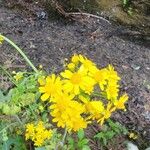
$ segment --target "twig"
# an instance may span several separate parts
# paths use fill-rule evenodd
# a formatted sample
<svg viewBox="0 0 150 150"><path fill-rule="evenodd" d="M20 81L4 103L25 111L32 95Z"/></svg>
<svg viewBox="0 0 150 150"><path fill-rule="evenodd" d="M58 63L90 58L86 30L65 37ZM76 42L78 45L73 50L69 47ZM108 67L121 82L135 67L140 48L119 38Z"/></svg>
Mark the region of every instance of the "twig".
<svg viewBox="0 0 150 150"><path fill-rule="evenodd" d="M66 14L69 16L70 14L71 16L74 15L79 15L86 16L94 18L103 20L110 24L111 24L108 20L100 16L88 13L78 12L71 12Z"/></svg>
<svg viewBox="0 0 150 150"><path fill-rule="evenodd" d="M52 5L58 12L59 13L64 16L69 18L73 18L71 17L80 15L85 16L86 16L94 18L103 20L110 24L111 24L108 20L100 16L88 13L80 12L66 12L63 8L56 0L52 0Z"/></svg>

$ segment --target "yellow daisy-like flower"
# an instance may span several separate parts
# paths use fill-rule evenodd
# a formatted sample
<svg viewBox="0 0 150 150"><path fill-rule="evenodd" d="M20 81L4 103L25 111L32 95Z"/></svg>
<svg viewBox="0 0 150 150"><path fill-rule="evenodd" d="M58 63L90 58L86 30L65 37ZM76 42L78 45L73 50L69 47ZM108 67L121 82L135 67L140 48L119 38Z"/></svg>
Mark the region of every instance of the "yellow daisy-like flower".
<svg viewBox="0 0 150 150"><path fill-rule="evenodd" d="M80 66L85 68L83 69L86 69L88 71L92 68L90 67L96 66L93 62L85 57L86 56L79 55L79 60L81 63L82 65Z"/></svg>
<svg viewBox="0 0 150 150"><path fill-rule="evenodd" d="M84 113L85 109L83 105L76 101L72 99L69 95L65 94L64 93L64 97L63 95L57 96L59 97L54 98L53 102L56 102L50 106L51 112L51 116L54 117L53 122L57 122L57 126L60 127L64 128L66 127L69 131L72 130L76 131L80 129L81 128L86 128L87 124L86 122L81 115L82 114Z"/></svg>
<svg viewBox="0 0 150 150"><path fill-rule="evenodd" d="M107 99L110 100L114 101L115 100L117 99L119 90L119 85L117 83L109 82L106 88Z"/></svg>
<svg viewBox="0 0 150 150"><path fill-rule="evenodd" d="M107 99L113 101L117 99L118 97L119 90L119 86L118 82L120 79L120 78L117 73L114 69L112 65L109 65L107 68L107 73L108 77L107 82L106 91Z"/></svg>
<svg viewBox="0 0 150 150"><path fill-rule="evenodd" d="M111 117L112 112L114 112L116 108L114 107L113 107L112 103L108 103L107 106L106 110L105 108L101 116L98 120L97 122L101 124L99 125L103 125L104 121L109 118Z"/></svg>
<svg viewBox="0 0 150 150"><path fill-rule="evenodd" d="M93 86L94 84L94 80L90 77L87 75L87 71L82 68L81 68L76 72L72 72L69 70L65 70L63 73L62 71L61 75L64 79L65 77L64 82L64 91L70 92L75 94L76 95L80 93L80 89L84 90L86 92L89 92L88 86ZM87 88L87 91L86 90Z"/></svg>
<svg viewBox="0 0 150 150"><path fill-rule="evenodd" d="M0 34L0 44L2 44L4 40L4 39Z"/></svg>
<svg viewBox="0 0 150 150"><path fill-rule="evenodd" d="M109 76L108 80L117 82L118 80L119 82L120 78L117 73L114 69L115 68L111 65L108 65L107 69L108 71L108 76Z"/></svg>
<svg viewBox="0 0 150 150"><path fill-rule="evenodd" d="M72 59L72 63L70 64L78 65L80 61L80 65L82 68L83 66L85 70L86 69L88 72L89 70L92 66L96 66L95 65L92 61L88 59L84 56L80 54L79 55L75 54L72 58L71 61Z"/></svg>
<svg viewBox="0 0 150 150"><path fill-rule="evenodd" d="M114 103L114 104L117 109L121 109L125 110L125 105L124 105L127 100L128 100L128 96L129 95L125 94L123 95L118 99L120 100L116 100Z"/></svg>
<svg viewBox="0 0 150 150"><path fill-rule="evenodd" d="M100 101L91 101L87 103L86 102L85 106L87 113L90 113L90 119L91 117L94 121L94 119L99 119L101 115L101 114L104 110L104 106L102 102Z"/></svg>
<svg viewBox="0 0 150 150"><path fill-rule="evenodd" d="M98 83L100 87L101 90L104 91L104 87L107 85L107 81L109 77L108 74L108 70L106 69L98 69L98 68L94 66L95 67L91 67L90 69L90 73L89 74L95 81L95 83Z"/></svg>
<svg viewBox="0 0 150 150"><path fill-rule="evenodd" d="M39 87L39 91L42 93L44 94L41 96L41 100L44 101L46 101L48 98L53 97L59 93L60 91L61 93L62 87L62 83L60 77L56 77L53 73L51 76L46 77L46 79L43 79L43 83L41 79L39 82L41 84L43 84Z"/></svg>

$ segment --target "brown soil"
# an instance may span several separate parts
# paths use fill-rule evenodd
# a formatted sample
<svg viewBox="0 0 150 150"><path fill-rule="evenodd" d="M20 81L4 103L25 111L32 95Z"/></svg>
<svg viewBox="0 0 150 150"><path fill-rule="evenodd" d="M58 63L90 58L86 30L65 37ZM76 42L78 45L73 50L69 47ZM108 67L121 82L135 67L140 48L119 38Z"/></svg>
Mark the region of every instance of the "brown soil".
<svg viewBox="0 0 150 150"><path fill-rule="evenodd" d="M57 72L61 71L63 68L64 59L69 57L75 53L80 53L91 59L101 67L107 66L110 62L116 68L122 79L122 86L121 88L122 92L126 91L129 95L129 101L127 104L127 112L119 112L114 115L114 119L125 125L129 130L137 132L139 136L138 140L134 141L139 147L142 150L150 145L150 72L150 42L148 36L144 36L137 31L133 31L118 25L110 24L104 20L91 18L82 18L80 17L78 21L65 21L62 19L53 20L49 18L46 10L37 4L39 3L24 2L20 1L17 3L2 3L0 0L0 32L17 43L26 53L37 67L41 63L48 72L52 71ZM17 69L24 66L25 63L18 57L10 46L5 44L0 47L0 63L8 68ZM87 133L93 142L92 136L94 132L92 129ZM96 142L92 149L93 150L97 150L99 149ZM112 149L116 150L117 148Z"/></svg>

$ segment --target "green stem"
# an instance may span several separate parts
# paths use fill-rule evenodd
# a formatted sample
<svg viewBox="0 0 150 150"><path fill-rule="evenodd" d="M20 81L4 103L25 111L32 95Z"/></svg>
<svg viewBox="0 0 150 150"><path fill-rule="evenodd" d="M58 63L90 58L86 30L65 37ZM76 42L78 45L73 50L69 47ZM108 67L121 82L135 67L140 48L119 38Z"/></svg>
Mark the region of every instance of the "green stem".
<svg viewBox="0 0 150 150"><path fill-rule="evenodd" d="M63 137L62 142L63 146L65 144L65 140L67 135L67 128L65 128L65 131Z"/></svg>
<svg viewBox="0 0 150 150"><path fill-rule="evenodd" d="M58 150L60 146L62 149L65 143L65 141L67 134L67 129L65 127L65 131L63 136L62 141L57 144L55 150Z"/></svg>
<svg viewBox="0 0 150 150"><path fill-rule="evenodd" d="M6 37L0 34L0 37L4 38L5 42L6 41L16 49L22 56L25 60L37 74L38 72L38 71L33 64L28 58L25 54L16 44Z"/></svg>
<svg viewBox="0 0 150 150"><path fill-rule="evenodd" d="M15 115L16 118L19 123L23 126L23 124L21 120L18 115Z"/></svg>

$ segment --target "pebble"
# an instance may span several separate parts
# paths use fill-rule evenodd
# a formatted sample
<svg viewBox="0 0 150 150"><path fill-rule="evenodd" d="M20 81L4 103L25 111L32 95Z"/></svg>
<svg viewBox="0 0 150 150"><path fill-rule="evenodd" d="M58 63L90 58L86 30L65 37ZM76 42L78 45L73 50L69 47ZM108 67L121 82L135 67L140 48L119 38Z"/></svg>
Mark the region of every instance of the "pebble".
<svg viewBox="0 0 150 150"><path fill-rule="evenodd" d="M130 142L128 142L127 145L127 150L139 150L137 146L134 144Z"/></svg>

